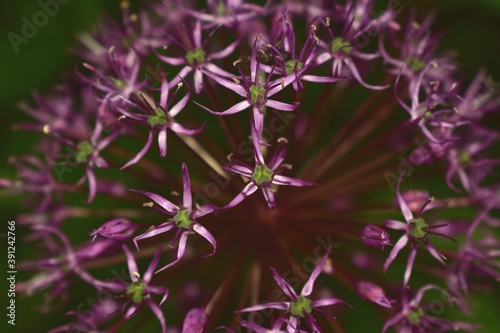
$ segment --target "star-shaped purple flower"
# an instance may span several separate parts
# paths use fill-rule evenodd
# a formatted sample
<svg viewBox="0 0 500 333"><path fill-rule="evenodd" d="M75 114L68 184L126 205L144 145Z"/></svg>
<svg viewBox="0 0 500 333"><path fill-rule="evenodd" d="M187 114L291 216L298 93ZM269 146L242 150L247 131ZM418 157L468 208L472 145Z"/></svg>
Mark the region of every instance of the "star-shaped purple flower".
<svg viewBox="0 0 500 333"><path fill-rule="evenodd" d="M203 237L213 245L213 252L207 256L215 255L216 249L216 241L212 234L204 227L195 220L199 218L215 211L215 206L210 204L202 207L197 206L193 209L192 197L190 179L186 164L182 162L183 186L183 201L181 205L176 205L168 200L157 194L145 191L131 190L147 196L159 205L162 208L152 207L157 210L173 217L172 219L145 233L134 238L135 246L139 249L137 242L140 240L152 237L169 231L173 229L178 229L174 238L174 243L179 237L179 242L177 256L176 260L160 269L156 273L174 265L183 257L185 250L188 236L194 232Z"/></svg>
<svg viewBox="0 0 500 333"><path fill-rule="evenodd" d="M285 176L278 174L286 167L282 163L286 156L286 150L285 143L281 139L275 152L270 159L268 164L265 163L260 144L254 127L252 125L252 140L255 162L255 167L253 168L243 162L231 157L230 160L233 164L226 164L224 167L226 171L232 171L251 179L251 180L241 192L229 203L222 208L226 209L236 206L243 200L255 192L259 187L261 188L267 203L270 209L275 209L275 201L273 189L270 184L280 185L303 186L309 186L316 185L316 183L302 180Z"/></svg>
<svg viewBox="0 0 500 333"><path fill-rule="evenodd" d="M305 320L309 327L315 332L321 332L312 314L312 310L316 310L320 307L342 303L351 306L339 298L332 298L313 300L310 297L313 291L315 281L323 269L330 253L331 247L329 247L323 258L314 270L298 296L295 291L288 282L287 282L278 274L274 268L271 268L272 273L275 280L283 291L291 300L287 302L273 302L256 305L237 311L238 313L245 312L259 311L266 309L278 309L290 312L289 325L293 330L293 332L299 332L301 320Z"/></svg>

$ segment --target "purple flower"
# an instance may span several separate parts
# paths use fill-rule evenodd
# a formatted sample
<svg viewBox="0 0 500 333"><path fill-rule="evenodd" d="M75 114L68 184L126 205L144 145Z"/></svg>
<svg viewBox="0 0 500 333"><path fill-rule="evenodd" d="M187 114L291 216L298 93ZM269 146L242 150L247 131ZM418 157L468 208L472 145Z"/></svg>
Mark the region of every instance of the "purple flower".
<svg viewBox="0 0 500 333"><path fill-rule="evenodd" d="M329 255L331 248L330 246L320 262L313 271L302 289L300 295L297 295L294 289L278 274L274 268L270 268L274 278L286 296L292 300L288 302L272 302L253 306L237 311L237 313L259 311L265 309L278 309L290 312L289 325L289 329L292 328L294 332L299 332L300 328L300 321L305 320L308 326L315 332L321 332L312 314L313 310L324 312L317 309L320 307L342 303L351 306L339 298L332 298L312 300L310 297L313 291L315 281L323 269Z"/></svg>
<svg viewBox="0 0 500 333"><path fill-rule="evenodd" d="M84 312L74 311L70 311L65 315L71 315L76 317L76 321L50 330L48 333L58 333L77 332L92 333L99 332L99 326L112 318L118 308L118 305L116 301L111 299L104 299L96 302L92 305L91 309Z"/></svg>
<svg viewBox="0 0 500 333"><path fill-rule="evenodd" d="M207 38L202 42L201 37L202 33L200 20L197 20L194 29L188 21L185 26L186 33L190 45L186 46L182 43L178 41L173 37L169 37L183 50L184 54L180 54L176 57L169 57L161 55L155 52L159 59L171 65L177 66L182 65L184 66L176 76L169 84L169 88L174 87L191 72L194 71L194 89L197 95L203 90L203 73L200 69L205 69L220 76L229 77L234 75L225 71L213 63L213 60L224 58L231 54L239 44L240 40L233 42L220 51L211 53L209 51L209 39L214 34L216 29L208 34ZM171 50L172 53L177 53L175 52Z"/></svg>
<svg viewBox="0 0 500 333"><path fill-rule="evenodd" d="M260 187L270 209L275 209L274 189L270 185L312 186L317 184L315 183L293 178L285 176L279 174L286 166L282 164L286 156L286 149L285 144L281 139L276 150L270 159L268 164L265 163L260 144L254 129L252 125L252 140L255 163L254 169L245 163L230 157L230 161L234 164L227 164L224 166L225 170L237 173L251 180L239 194L229 203L223 209L234 207L246 198L252 194Z"/></svg>
<svg viewBox="0 0 500 333"><path fill-rule="evenodd" d="M293 75L297 79L293 81L293 87L296 91L304 89L301 80L312 82L325 83L335 82L345 78L336 76L331 77L327 76L308 75L304 74L307 69L314 67L315 54L316 48L319 43L319 39L315 33L315 27L311 26L305 42L299 53L296 49L294 28L290 17L285 8L279 19L279 24L276 25L276 31L274 39L275 45L269 44L264 44L263 47L268 47L274 54L277 66L268 66L261 64L260 66L266 73L288 76Z"/></svg>
<svg viewBox="0 0 500 333"><path fill-rule="evenodd" d="M456 331L461 329L469 331L473 331L477 329L479 325L463 322L452 322L448 320L428 315L426 311L436 307L437 304L421 305L422 299L425 293L430 290L434 289L440 291L449 300L448 303L453 301L452 297L440 287L433 285L426 285L417 291L413 299L409 303L406 291L403 291L401 303L402 308L400 312L385 323L382 329L382 333L385 333L390 326L398 325L397 332L427 332L440 333L450 331ZM439 303L444 307L445 303Z"/></svg>
<svg viewBox="0 0 500 333"><path fill-rule="evenodd" d="M340 36L335 36L332 30L329 16L326 20L320 19L328 34L328 42L320 41L320 47L327 49L316 57L317 66L333 58L332 67L332 76L344 75L343 64L347 66L349 72L360 84L369 89L378 90L386 89L389 85L380 86L370 85L364 82L355 63L352 58L358 58L364 60L371 60L380 56L378 52L371 54L361 52L360 50L373 33L378 33L382 30L388 27L392 29L399 29L399 25L394 22L396 14L392 9L388 9L376 18L373 18L371 10L374 4L373 0L357 1L355 6L352 2L341 9L339 14L344 23L344 27Z"/></svg>
<svg viewBox="0 0 500 333"><path fill-rule="evenodd" d="M133 240L138 250L139 248L137 242L140 240L152 237L169 231L173 229L178 229L174 238L174 243L179 237L179 242L177 256L176 260L160 269L156 273L174 265L183 257L185 250L188 236L193 232L198 234L210 242L213 247L213 252L206 256L212 256L216 251L216 241L212 234L204 227L195 220L215 211L215 205L208 205L201 207L197 205L193 210L193 206L190 180L187 167L185 163L182 164L183 184L183 201L181 205L176 205L161 196L154 193L144 191L132 190L133 191L147 196L159 205L162 208L152 207L157 210L173 217L172 219L156 227L152 230L138 236Z"/></svg>
<svg viewBox="0 0 500 333"><path fill-rule="evenodd" d="M264 107L268 107L283 111L294 111L297 107L299 103L289 104L269 99L272 96L282 90L296 79L296 75L289 75L282 78L271 80L274 72L272 69L265 82L261 82L261 72L260 68L261 62L262 47L267 44L261 40L262 36L259 34L254 43L250 60L250 79L245 76L238 64L238 68L241 76L233 81L223 78L203 69L202 72L206 74L221 85L235 92L247 100L238 103L226 110L221 112L215 112L208 108L196 102L195 103L212 114L217 115L228 115L238 113L252 106L253 112L253 124L256 129L257 137L262 141L262 132L264 124ZM303 69L298 72L300 73L306 69Z"/></svg>
<svg viewBox="0 0 500 333"><path fill-rule="evenodd" d="M82 263L101 255L112 246L114 242L110 240L99 241L83 246L77 250L74 249L66 235L56 228L51 226L34 226L32 228L40 238L44 239L50 250L50 257L31 261L22 262L18 264L19 269L40 271L30 280L17 283L17 291L32 294L37 291L51 287L51 289L47 294L45 300L47 304L62 295L63 301L66 297L66 290L69 286L69 281L66 280L68 276L74 274L84 281L99 289L103 288L103 283L95 279L81 267ZM54 241L51 235L55 236L62 244Z"/></svg>
<svg viewBox="0 0 500 333"><path fill-rule="evenodd" d="M121 307L124 319L128 319L136 313L142 304L147 305L159 320L162 328L162 333L166 333L166 327L164 315L160 307L167 298L169 293L168 289L164 287L151 285L151 281L154 271L158 264L161 253L161 246L159 246L143 277L140 276L134 256L126 245L121 246L126 255L128 268L130 277L130 281L126 281L117 279L117 282L105 282L104 287L114 292L124 293L123 297L129 298ZM151 294L163 295L159 305L158 305L151 299Z"/></svg>
<svg viewBox="0 0 500 333"><path fill-rule="evenodd" d="M381 228L375 225L370 224L365 226L361 233L361 238L362 242L368 245L375 247L383 247L387 245L394 245L390 242L389 235L387 232Z"/></svg>
<svg viewBox="0 0 500 333"><path fill-rule="evenodd" d="M396 257L401 249L405 247L410 239L411 241L411 248L404 277L404 288L406 288L410 277L417 252L418 242L420 240L424 242L429 253L440 262L444 265L446 257L440 252L434 246L427 237L430 234L438 235L457 242L452 238L443 234L432 231L435 229L447 226L449 224L439 224L430 226L429 223L446 207L447 203L433 203L434 198L430 198L419 210L414 216L401 194L400 189L400 185L404 172L400 176L397 186L396 194L398 203L407 223L388 219L385 220L385 225L389 228L396 230L404 231L405 233L394 246L384 264L383 268L384 274L392 262ZM423 219L422 214L432 208L439 208L438 212L434 214L428 219Z"/></svg>
<svg viewBox="0 0 500 333"><path fill-rule="evenodd" d="M186 129L174 120L174 117L185 107L190 95L188 86L188 92L178 103L171 107L170 105L177 94L178 91L183 84L179 83L173 95L169 101L169 93L168 82L162 69L161 73L162 81L160 89L161 94L159 103L155 98L151 91L151 97L149 98L142 94L140 95L145 107L140 106L129 100L123 100L129 105L142 111L145 114L139 114L130 112L123 107L115 106L120 113L134 123L150 126L151 128L146 144L136 156L122 167L122 170L133 164L137 163L146 153L149 149L152 143L154 135L158 135L158 142L161 157L165 157L167 153L167 129L177 133L188 135L195 135L202 131L205 124L195 130Z"/></svg>

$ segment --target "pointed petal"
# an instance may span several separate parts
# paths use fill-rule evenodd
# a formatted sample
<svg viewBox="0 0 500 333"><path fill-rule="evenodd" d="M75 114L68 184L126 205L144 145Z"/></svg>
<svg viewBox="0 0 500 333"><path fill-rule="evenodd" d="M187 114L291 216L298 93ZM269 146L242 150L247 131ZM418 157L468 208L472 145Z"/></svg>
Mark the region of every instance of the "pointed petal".
<svg viewBox="0 0 500 333"><path fill-rule="evenodd" d="M131 280L135 282L136 280L137 282L138 278L136 274L139 274L138 268L135 259L133 255L127 246L123 244L122 248L125 253L127 258L127 262L129 273Z"/></svg>
<svg viewBox="0 0 500 333"><path fill-rule="evenodd" d="M286 156L286 147L284 143L280 142L276 150L272 156L268 164L269 168L274 171L284 160Z"/></svg>
<svg viewBox="0 0 500 333"><path fill-rule="evenodd" d="M384 222L385 226L391 229L395 230L406 231L408 228L408 224L403 222L397 221L398 220L385 219Z"/></svg>
<svg viewBox="0 0 500 333"><path fill-rule="evenodd" d="M172 203L170 201L159 195L151 192L135 190L130 188L130 192L131 191L142 194L148 197L154 201L172 215L175 215L179 209L179 207Z"/></svg>
<svg viewBox="0 0 500 333"><path fill-rule="evenodd" d="M175 106L174 106L168 111L168 115L172 118L173 118L184 108L188 101L190 97L190 94L189 89L187 93ZM185 86L189 88L186 83Z"/></svg>
<svg viewBox="0 0 500 333"><path fill-rule="evenodd" d="M281 185L302 186L312 186L317 185L317 183L289 177L280 175L275 175L273 178L272 183L274 184Z"/></svg>
<svg viewBox="0 0 500 333"><path fill-rule="evenodd" d="M87 178L89 185L89 195L86 203L89 204L92 202L96 194L97 188L96 180L94 171L92 167L87 165L86 170Z"/></svg>
<svg viewBox="0 0 500 333"><path fill-rule="evenodd" d="M403 289L405 291L408 284L409 278L410 278L414 262L417 252L417 248L418 244L416 241L412 241L412 245L411 247L410 254L409 254L406 268L404 276L404 280Z"/></svg>
<svg viewBox="0 0 500 333"><path fill-rule="evenodd" d="M345 304L352 308L349 304L342 300L337 298L326 298L328 299L323 299L313 300L310 304L314 307L321 307L330 305L339 304L340 303Z"/></svg>
<svg viewBox="0 0 500 333"><path fill-rule="evenodd" d="M213 252L210 254L202 257L208 257L214 255L216 252L216 241L212 234L204 227L200 224L196 222L193 226L193 230L208 241L210 242L213 247Z"/></svg>
<svg viewBox="0 0 500 333"><path fill-rule="evenodd" d="M153 258L144 274L143 279L148 285L150 282L155 269L159 262L160 257L161 253L161 245L158 245L158 248Z"/></svg>
<svg viewBox="0 0 500 333"><path fill-rule="evenodd" d="M209 71L202 69L201 70L202 72L223 86L233 91L241 96L246 98L247 96L247 92L244 88L243 86L239 85L234 82L227 79L221 77Z"/></svg>
<svg viewBox="0 0 500 333"><path fill-rule="evenodd" d="M344 59L345 64L349 67L351 73L360 84L365 87L369 89L376 90L382 90L387 88L391 85L389 84L384 86L380 86L370 85L364 82L359 73L356 67L352 61L350 59L346 58L347 59Z"/></svg>
<svg viewBox="0 0 500 333"><path fill-rule="evenodd" d="M188 239L189 234L188 230L181 230L182 233L180 237L179 242L176 260L156 271L155 274L156 274L174 265L182 259L184 255L187 242L187 237Z"/></svg>
<svg viewBox="0 0 500 333"><path fill-rule="evenodd" d="M231 171L244 176L250 179L253 173L253 169L243 166L232 164L227 164L223 166L226 171Z"/></svg>
<svg viewBox="0 0 500 333"><path fill-rule="evenodd" d="M271 190L269 186L261 186L262 191L269 208L270 209L272 210L275 209L275 201L274 194Z"/></svg>
<svg viewBox="0 0 500 333"><path fill-rule="evenodd" d="M311 293L313 289L316 278L317 278L323 269L323 268L330 253L331 249L331 247L329 247L323 258L313 271L311 275L301 291L301 296L305 296L308 297Z"/></svg>
<svg viewBox="0 0 500 333"><path fill-rule="evenodd" d="M249 182L245 187L232 201L223 207L222 208L222 209L226 209L234 207L237 205L247 197L254 193L258 188L259 187L252 182Z"/></svg>
<svg viewBox="0 0 500 333"><path fill-rule="evenodd" d="M192 136L197 134L201 132L204 128L206 124L206 120L204 124L197 129L188 129L176 122L172 121L168 124L168 125L171 130L177 133L179 133Z"/></svg>
<svg viewBox="0 0 500 333"><path fill-rule="evenodd" d="M138 251L139 251L138 242L140 240L156 236L157 235L167 232L175 227L175 222L165 222L159 226L134 238L133 241Z"/></svg>
<svg viewBox="0 0 500 333"><path fill-rule="evenodd" d="M192 199L191 186L189 174L188 169L186 163L183 162L182 165L183 185L183 208L186 209L192 210Z"/></svg>
<svg viewBox="0 0 500 333"><path fill-rule="evenodd" d="M293 301L297 301L298 297L294 289L290 286L288 282L287 282L279 275L275 269L271 267L271 271L274 278L287 297L288 297Z"/></svg>
<svg viewBox="0 0 500 333"><path fill-rule="evenodd" d="M397 184L397 191L396 189L397 200L401 210L405 218L405 219L408 223L413 219L413 215L411 211L408 207L400 191L400 184L402 180L404 173L403 171L400 176L399 180Z"/></svg>
<svg viewBox="0 0 500 333"><path fill-rule="evenodd" d="M442 264L446 266L446 262L443 260L446 260L446 258L427 238L423 239L423 240L429 253L435 258Z"/></svg>
<svg viewBox="0 0 500 333"><path fill-rule="evenodd" d="M167 153L167 130L168 129L164 128L160 130L158 134L158 143L160 151L160 156L163 158L165 158Z"/></svg>
<svg viewBox="0 0 500 333"><path fill-rule="evenodd" d="M268 302L270 303L256 305L236 311L235 310L236 313L249 312L259 311L265 309L270 309L289 310L291 305L287 302Z"/></svg>
<svg viewBox="0 0 500 333"><path fill-rule="evenodd" d="M237 113L242 111L248 108L251 104L246 100L243 101L238 103L234 105L228 109L224 111L220 112L213 111L202 105L194 101L192 102L201 107L210 113L214 115L228 115Z"/></svg>
<svg viewBox="0 0 500 333"><path fill-rule="evenodd" d="M405 233L398 241L394 246L384 264L383 269L384 274L387 270L389 266L396 257L400 250L405 247L408 241L408 237Z"/></svg>
<svg viewBox="0 0 500 333"><path fill-rule="evenodd" d="M149 149L152 143L153 139L153 131L150 131L149 134L147 141L145 145L137 155L123 166L119 169L122 170L138 162L146 153Z"/></svg>
<svg viewBox="0 0 500 333"><path fill-rule="evenodd" d="M299 105L298 101L293 104L289 104L273 100L268 99L265 105L272 108L283 111L292 111L296 109Z"/></svg>
<svg viewBox="0 0 500 333"><path fill-rule="evenodd" d="M146 298L146 304L152 311L158 319L160 323L162 329L161 333L165 333L167 332L166 328L166 324L163 312L158 305L153 302L149 297L147 300Z"/></svg>

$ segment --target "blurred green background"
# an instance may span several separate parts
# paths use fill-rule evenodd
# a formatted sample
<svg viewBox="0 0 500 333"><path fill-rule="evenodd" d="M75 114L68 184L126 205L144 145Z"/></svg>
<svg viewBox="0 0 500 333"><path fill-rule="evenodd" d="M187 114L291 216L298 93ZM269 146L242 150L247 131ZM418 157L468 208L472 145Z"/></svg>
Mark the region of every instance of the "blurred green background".
<svg viewBox="0 0 500 333"><path fill-rule="evenodd" d="M75 43L75 36L77 32L89 29L97 23L104 11L116 18L120 16L119 1L111 0L90 0L80 1L74 0L59 6L58 13L47 22L27 44L20 44L18 53L14 52L7 35L11 32L21 35L22 17L30 19L41 9L38 1L0 1L0 8L0 174L0 178L4 177L11 178L15 177L14 169L7 165L7 156L26 152L29 146L36 140L36 135L11 131L12 123L30 120L27 116L15 107L20 100L30 100L30 93L34 90L45 92L49 91L51 86L61 82L62 73L73 71L77 59L68 52ZM416 6L420 13L437 12L434 29L445 29L446 33L441 41L441 50L450 49L457 51L466 81L470 80L481 67L486 67L494 80L498 81L500 77L500 67L497 62L500 57L500 0L421 0L417 1L401 0L400 3L404 11ZM44 332L46 327L53 327L61 324L61 318L55 318L34 312L31 304L18 302L16 330L6 326L6 319L2 310L0 328L5 327L9 328L8 332ZM496 327L500 327L498 294L485 294L474 300L475 318L485 327L479 332L497 332ZM5 222L14 219L20 211L18 205L19 197L0 197L2 234L6 232ZM4 267L6 248L4 239L0 239L2 251L0 267ZM19 261L26 255L18 237L17 249ZM0 290L7 290L3 277ZM6 299L2 291L2 308Z"/></svg>

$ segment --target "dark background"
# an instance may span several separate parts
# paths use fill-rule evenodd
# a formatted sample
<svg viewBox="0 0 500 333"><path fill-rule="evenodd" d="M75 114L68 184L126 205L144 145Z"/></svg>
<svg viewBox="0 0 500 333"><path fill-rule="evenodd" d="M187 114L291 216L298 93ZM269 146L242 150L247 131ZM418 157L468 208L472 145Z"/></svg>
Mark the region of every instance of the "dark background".
<svg viewBox="0 0 500 333"><path fill-rule="evenodd" d="M87 0L83 1L73 0L63 5L59 4L59 12L47 22L28 43L19 45L19 52L15 53L7 37L8 33L13 32L20 35L24 17L31 21L34 14L42 9L37 1L0 1L0 178L15 178L15 170L7 164L7 156L27 152L31 144L36 141L37 136L29 133L11 131L12 123L30 120L27 116L16 108L16 104L22 100L30 100L30 93L34 90L48 92L51 86L61 82L62 73L73 71L77 58L71 55L70 51L78 32L89 29L97 23L104 11L119 19L119 1ZM446 33L441 41L441 50L452 49L457 52L465 77L468 82L481 67L486 67L494 81L500 80L500 67L498 61L500 54L500 0L423 0L415 1L401 0L400 4L404 11L415 6L419 8L419 13L437 12L434 29L445 29ZM14 331L11 326L9 332L45 331L47 327L52 327L62 324L62 319L36 313L29 302L18 302L16 319L17 325ZM498 295L485 294L474 299L474 319L482 324L484 328L479 332L498 332L492 327L500 327L498 303ZM1 196L0 201L0 222L2 226L0 233L6 233L4 222L14 219L20 208L18 208L19 196ZM6 258L5 239L2 238L1 272L3 277ZM19 260L27 255L18 237L17 250ZM0 289L4 301L6 291L5 278L1 278L2 283ZM5 327L6 319L2 309L0 319L0 327ZM350 319L359 320L359 314L354 314ZM456 318L466 321L468 318Z"/></svg>

